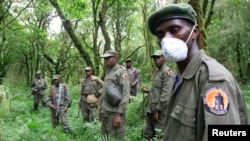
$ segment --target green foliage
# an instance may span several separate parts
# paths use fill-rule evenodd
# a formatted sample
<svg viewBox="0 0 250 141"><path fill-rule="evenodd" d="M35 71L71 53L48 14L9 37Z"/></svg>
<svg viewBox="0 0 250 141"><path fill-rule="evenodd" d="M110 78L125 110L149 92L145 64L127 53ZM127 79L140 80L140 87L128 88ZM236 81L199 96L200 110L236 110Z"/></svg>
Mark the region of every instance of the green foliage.
<svg viewBox="0 0 250 141"><path fill-rule="evenodd" d="M68 120L71 130L71 134L64 133L61 124L53 129L51 122L51 113L49 108L45 108L39 107L39 111L33 111L33 102L32 98L27 99L26 96L30 93L29 89L22 85L16 86L8 85L11 97L11 110L9 115L5 116L0 116L0 140L3 141L25 140L40 141L81 141L86 140L105 141L116 140L111 135L106 137L101 137L100 128L101 130L101 124L99 121L93 122L83 122L81 114L78 116L79 107L78 109L79 90L80 92L79 86L69 86L73 100L72 106L68 110ZM142 131L145 125L146 102L142 102L147 100L147 94L143 94L139 91L136 97L132 97L127 109L126 116L126 141L138 141L143 140L141 136ZM250 86L246 85L241 87L245 96L248 108L249 116L250 114ZM150 86L150 83L144 83L140 85L146 86ZM48 93L48 89L46 92Z"/></svg>
<svg viewBox="0 0 250 141"><path fill-rule="evenodd" d="M245 98L247 105L248 111L249 115L248 113L249 117L249 122L250 120L250 85L244 85L241 87Z"/></svg>
<svg viewBox="0 0 250 141"><path fill-rule="evenodd" d="M10 105L11 107L10 103L10 100L11 98L9 94L9 90L8 87L6 87L0 84L0 116L7 116L9 114L10 110Z"/></svg>
<svg viewBox="0 0 250 141"><path fill-rule="evenodd" d="M142 103L141 94L139 93L137 97L132 97L130 101L131 101L129 105L128 104L128 108L126 114L126 124L129 126L136 126L141 125L142 120L144 119L145 114L146 108L144 104L144 107L143 106ZM145 111L143 111L143 108L145 109Z"/></svg>
<svg viewBox="0 0 250 141"><path fill-rule="evenodd" d="M81 19L86 16L90 14L90 10L89 12L90 7L89 2L85 0L75 0L71 2L70 2L67 0L58 0L58 2L60 6L64 12L67 17L65 18L72 18L72 17L74 18Z"/></svg>
<svg viewBox="0 0 250 141"><path fill-rule="evenodd" d="M211 23L208 28L206 32L207 34L208 46L206 47L207 51L211 56L215 58L229 69L240 83L248 84L250 79L249 74L249 70L250 62L249 57L250 52L249 46L246 45L250 43L249 40L249 33L246 31L249 31L249 20L245 19L249 17L249 10L250 6L249 1L243 1L232 0L228 1L224 0L222 1L218 1L215 7L214 11L216 11L213 16ZM224 7L223 11L221 7Z"/></svg>

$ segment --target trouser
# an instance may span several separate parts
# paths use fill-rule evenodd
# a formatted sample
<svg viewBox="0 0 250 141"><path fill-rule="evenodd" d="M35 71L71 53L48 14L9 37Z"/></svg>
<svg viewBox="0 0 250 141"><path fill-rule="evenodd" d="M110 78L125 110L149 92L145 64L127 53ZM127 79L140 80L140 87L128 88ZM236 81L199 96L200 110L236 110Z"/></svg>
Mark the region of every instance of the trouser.
<svg viewBox="0 0 250 141"><path fill-rule="evenodd" d="M47 106L46 105L46 101L47 103L45 94L35 93L33 94L34 106L34 110L38 110L38 107L41 100L43 107Z"/></svg>
<svg viewBox="0 0 250 141"><path fill-rule="evenodd" d="M116 138L122 141L125 141L125 135L126 131L125 122L125 114L121 114L121 123L119 127L115 127L113 126L115 114L117 113L111 113L107 112L109 113L101 113L101 126L102 140L105 141L105 138L107 138L107 136L111 138L112 139L116 139Z"/></svg>
<svg viewBox="0 0 250 141"><path fill-rule="evenodd" d="M146 125L143 132L143 137L146 139L152 139L152 138L157 136L157 138L161 139L163 131L162 131L164 127L165 123L165 114L161 114L160 112L159 116L159 120L161 121L157 122L156 121L153 116L155 114L151 113L147 113L146 118ZM156 133L156 128L161 130L157 130L160 131Z"/></svg>
<svg viewBox="0 0 250 141"><path fill-rule="evenodd" d="M136 96L137 94L137 87L130 87L130 95L132 96Z"/></svg>
<svg viewBox="0 0 250 141"><path fill-rule="evenodd" d="M56 113L57 112L51 109L52 126L54 129L58 124L59 126L59 120L61 119L62 126L64 129L68 129L69 127L68 121L67 118L67 112L63 112L64 107L59 107L59 111L57 116Z"/></svg>
<svg viewBox="0 0 250 141"><path fill-rule="evenodd" d="M80 106L82 117L83 117L83 121L93 121L97 120L97 106L91 106L90 104L85 101L81 100L80 102Z"/></svg>

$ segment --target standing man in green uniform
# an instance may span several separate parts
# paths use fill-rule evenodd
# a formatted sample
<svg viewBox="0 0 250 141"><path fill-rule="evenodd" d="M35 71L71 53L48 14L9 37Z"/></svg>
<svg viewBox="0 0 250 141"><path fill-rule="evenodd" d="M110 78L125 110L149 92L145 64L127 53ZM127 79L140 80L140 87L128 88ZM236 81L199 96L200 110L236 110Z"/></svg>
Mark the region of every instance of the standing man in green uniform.
<svg viewBox="0 0 250 141"><path fill-rule="evenodd" d="M174 85L173 84L173 81L172 72L169 67L165 64L165 60L161 50L158 50L150 57L153 58L155 64L158 69L155 73L150 90L146 88L141 88L141 92L144 93L149 93L148 100L147 109L146 120L146 124L145 128L143 132L143 136L146 140L150 140L159 135L161 136L156 138L161 139L163 132L163 128L165 124L166 114L166 109L165 111L166 106L169 96L170 86ZM159 134L156 133L156 132L156 128L161 130Z"/></svg>
<svg viewBox="0 0 250 141"><path fill-rule="evenodd" d="M43 106L46 106L46 97L45 90L47 89L47 85L45 80L42 77L41 72L39 69L36 73L36 76L32 82L30 86L32 93L31 91L31 95L33 95L34 105L34 110L38 110L38 107L41 100Z"/></svg>
<svg viewBox="0 0 250 141"><path fill-rule="evenodd" d="M125 114L129 100L130 90L128 75L126 70L125 67L121 66L117 64L118 56L117 52L112 50L107 50L102 57L103 58L104 58L106 69L106 74L104 79L104 83L103 92L101 96L100 103L100 111L99 111L101 123L101 127L102 137L109 136L117 138L124 141L125 139L125 134L126 130L125 123ZM111 102L116 101L116 97L120 96L119 95L121 96L121 100L117 103L113 103ZM113 94L115 95L108 96L113 92L117 92Z"/></svg>
<svg viewBox="0 0 250 141"><path fill-rule="evenodd" d="M79 104L81 111L83 119L83 121L95 121L97 118L97 110L99 95L104 84L104 83L99 77L92 75L92 68L88 66L89 67L85 67L85 77L81 82L81 92L80 97Z"/></svg>
<svg viewBox="0 0 250 141"><path fill-rule="evenodd" d="M132 96L136 96L137 94L137 86L139 82L139 74L136 68L132 66L132 60L130 59L128 59L124 62L126 62L126 69L128 72L129 79L130 85L130 95Z"/></svg>
<svg viewBox="0 0 250 141"><path fill-rule="evenodd" d="M68 86L65 84L61 83L61 76L59 75L53 75L53 84L50 90L49 100L48 100L47 104L51 109L52 127L55 128L59 123L59 119L61 119L61 121L63 128L66 133L69 133L70 131L70 130L67 118L67 111L70 106L72 102L69 91Z"/></svg>
<svg viewBox="0 0 250 141"><path fill-rule="evenodd" d="M247 109L243 94L233 75L222 65L212 58L207 55L203 49L199 49L197 42L197 38L199 34L199 27L197 24L197 16L195 11L189 4L183 3L171 4L151 14L148 20L148 26L152 34L156 36L160 45L166 60L177 62L178 70L167 107L166 125L163 140L166 141L208 141L208 125L215 124L238 124L248 124L248 120ZM223 97L222 108L214 108L215 106L214 102L218 93Z"/></svg>

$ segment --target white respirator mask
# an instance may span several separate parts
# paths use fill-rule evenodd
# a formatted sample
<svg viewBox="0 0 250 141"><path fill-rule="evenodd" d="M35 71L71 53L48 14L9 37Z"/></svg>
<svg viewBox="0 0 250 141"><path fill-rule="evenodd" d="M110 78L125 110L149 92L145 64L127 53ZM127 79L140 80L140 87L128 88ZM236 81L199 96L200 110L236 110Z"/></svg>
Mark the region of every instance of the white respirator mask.
<svg viewBox="0 0 250 141"><path fill-rule="evenodd" d="M187 43L189 40L191 36L196 25L194 25L192 30L188 38L185 43L183 40L177 38L165 37L162 39L161 43L161 47L163 54L163 55L166 59L166 60L174 62L179 62L185 60L187 57L188 50Z"/></svg>

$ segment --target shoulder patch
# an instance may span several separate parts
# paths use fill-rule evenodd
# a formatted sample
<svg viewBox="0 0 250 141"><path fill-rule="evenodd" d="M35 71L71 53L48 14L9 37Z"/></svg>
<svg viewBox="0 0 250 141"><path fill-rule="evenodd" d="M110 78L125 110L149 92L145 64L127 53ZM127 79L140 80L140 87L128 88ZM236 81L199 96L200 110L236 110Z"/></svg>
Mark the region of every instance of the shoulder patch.
<svg viewBox="0 0 250 141"><path fill-rule="evenodd" d="M123 73L122 76L123 79L126 79L127 77L127 73Z"/></svg>
<svg viewBox="0 0 250 141"><path fill-rule="evenodd" d="M204 104L206 109L210 112L216 115L223 115L227 113L229 108L229 98L225 91L222 88L218 87L213 87L209 89L208 89L204 95L203 98Z"/></svg>
<svg viewBox="0 0 250 141"><path fill-rule="evenodd" d="M174 73L170 70L167 70L167 74L170 76L174 75L172 74Z"/></svg>
<svg viewBox="0 0 250 141"><path fill-rule="evenodd" d="M122 68L122 70L126 70L126 68L124 66L120 65L120 68Z"/></svg>

